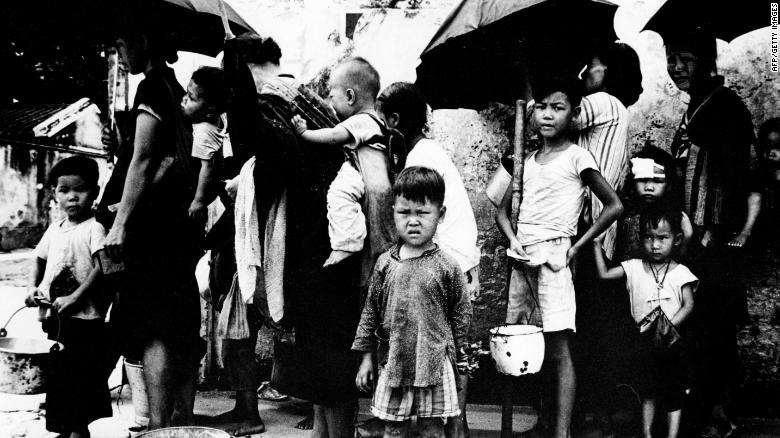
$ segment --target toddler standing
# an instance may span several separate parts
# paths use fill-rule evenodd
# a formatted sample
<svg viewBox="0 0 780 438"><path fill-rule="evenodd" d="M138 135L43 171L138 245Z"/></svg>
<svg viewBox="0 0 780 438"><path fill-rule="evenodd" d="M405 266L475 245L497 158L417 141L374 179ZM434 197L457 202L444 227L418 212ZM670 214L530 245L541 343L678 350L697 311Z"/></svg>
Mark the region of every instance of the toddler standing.
<svg viewBox="0 0 780 438"><path fill-rule="evenodd" d="M699 280L687 268L672 259L673 251L679 247L682 238L681 215L680 211L662 207L647 209L641 216L640 225L642 236L642 259L636 258L622 262L620 266L607 268L600 246L600 241L595 241L594 253L599 277L606 280L625 279L630 298L632 318L638 323L659 306L674 327L680 327L692 313L694 303L693 294ZM657 402L661 403L667 413L668 438L676 438L679 432L682 404L686 388L686 370L680 350L652 346L650 339L646 337L635 364L639 378L638 387L643 406L643 430L645 438L652 438L651 431L655 415Z"/></svg>
<svg viewBox="0 0 780 438"><path fill-rule="evenodd" d="M54 355L47 381L46 410L46 426L48 430L69 438L85 438L90 436L88 425L98 418L110 417L112 413L105 371L106 361L105 315L111 299L99 286L101 272L96 253L103 248L106 233L104 227L93 217L92 206L98 194L98 165L92 160L78 155L59 161L51 170L49 180L54 187L56 201L67 217L50 225L35 250L37 258L32 270L30 291L25 302L29 307L50 303L53 315L42 322L49 339L60 341L65 347Z"/></svg>
<svg viewBox="0 0 780 438"><path fill-rule="evenodd" d="M201 164L196 192L189 208L189 215L194 218L205 219L207 207L215 197L214 177L216 165L216 156L221 150L225 156L230 152L229 139L226 132L227 124L227 119L224 113L226 106L226 91L222 69L215 67L201 67L193 73L185 95L182 99L181 106L184 117L193 123L193 139L192 156L200 160Z"/></svg>
<svg viewBox="0 0 780 438"><path fill-rule="evenodd" d="M552 76L534 84L534 120L544 142L543 147L526 157L523 179L523 192L516 232L510 218L512 192L510 183L496 217L499 227L509 240L511 249L524 264L513 271L508 299L506 323L517 324L524 316L528 296L538 296L545 341L545 367L555 373L557 386L555 431L552 436L563 438L568 437L576 386L574 368L571 356L571 346L575 323L576 306L573 282L569 264L583 246L608 228L622 212L622 205L616 193L601 175L591 153L571 142L569 128L578 111L581 97L579 84ZM571 238L577 235L577 224L583 208L588 187L604 207L589 229L573 244Z"/></svg>
<svg viewBox="0 0 780 438"><path fill-rule="evenodd" d="M630 161L631 170L624 185L628 189L629 196L624 202L626 210L618 222L618 230L614 260L620 262L635 258L641 258L643 241L641 236L640 217L642 212L650 207L658 208L662 205L668 208L681 209L681 200L675 198L674 193L678 186L674 160L670 154L654 146L647 146L638 152ZM679 225L682 233L678 255L684 255L688 243L693 235L693 228L689 218L685 213L681 212L681 221Z"/></svg>
<svg viewBox="0 0 780 438"><path fill-rule="evenodd" d="M416 415L421 436L444 437L443 420L459 416L455 362L463 369L463 351L471 317L471 303L465 287L461 270L456 261L442 251L432 240L446 212L444 203L445 183L436 170L420 167L410 167L400 172L393 188L393 216L401 242L380 256L373 271L368 294L352 349L364 354L356 379L357 388L368 392L374 379L373 353L377 355L379 374L371 410L375 416L385 421L385 437L407 437L409 420Z"/></svg>

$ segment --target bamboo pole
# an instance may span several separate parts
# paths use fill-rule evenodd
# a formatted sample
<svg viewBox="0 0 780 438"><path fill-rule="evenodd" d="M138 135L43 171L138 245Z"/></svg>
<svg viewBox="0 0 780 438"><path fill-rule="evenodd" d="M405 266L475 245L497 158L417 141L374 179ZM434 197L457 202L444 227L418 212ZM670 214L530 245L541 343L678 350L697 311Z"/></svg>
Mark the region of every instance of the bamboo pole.
<svg viewBox="0 0 780 438"><path fill-rule="evenodd" d="M523 99L517 99L516 105L513 164L513 176L511 184L512 192L512 197L510 217L513 229L516 230L519 213L519 208L522 201L522 191L525 155L525 147L524 143L525 137L526 103ZM501 438L512 438L513 434L513 386L514 380L511 376L505 376L506 380L502 388L503 395L502 400Z"/></svg>
<svg viewBox="0 0 780 438"><path fill-rule="evenodd" d="M516 103L515 130L514 139L514 161L512 185L512 201L511 218L513 227L516 227L519 214L519 209L522 199L522 190L524 167L526 153L524 144L525 136L526 100L519 99Z"/></svg>

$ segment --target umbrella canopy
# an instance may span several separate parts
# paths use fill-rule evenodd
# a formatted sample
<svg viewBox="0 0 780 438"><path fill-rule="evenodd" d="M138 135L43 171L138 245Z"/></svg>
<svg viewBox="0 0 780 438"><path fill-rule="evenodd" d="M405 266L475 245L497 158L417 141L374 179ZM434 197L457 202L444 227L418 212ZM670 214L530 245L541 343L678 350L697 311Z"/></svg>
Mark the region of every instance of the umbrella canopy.
<svg viewBox="0 0 780 438"><path fill-rule="evenodd" d="M421 55L421 62L417 69L417 85L422 89L433 108L483 108L491 101L513 104L517 98L526 97L528 77L555 72L574 75L585 65L587 52L597 43L614 41L616 37L613 21L617 5L606 1L582 0L463 0L448 17Z"/></svg>
<svg viewBox="0 0 780 438"><path fill-rule="evenodd" d="M658 32L662 37L667 38L697 28L707 29L715 37L729 42L740 35L770 25L770 0L746 0L737 2L729 0L667 0L646 24L644 29Z"/></svg>
<svg viewBox="0 0 780 438"><path fill-rule="evenodd" d="M168 36L176 49L214 56L222 50L224 34L219 14L218 1L212 0L144 0L128 1L84 0L33 0L15 1L5 0L0 3L0 27L3 37L15 40L20 46L42 48L73 44L111 44L116 34L115 29L117 20L132 21L135 17L155 23L155 29ZM230 7L225 5L233 31L236 35L254 29Z"/></svg>

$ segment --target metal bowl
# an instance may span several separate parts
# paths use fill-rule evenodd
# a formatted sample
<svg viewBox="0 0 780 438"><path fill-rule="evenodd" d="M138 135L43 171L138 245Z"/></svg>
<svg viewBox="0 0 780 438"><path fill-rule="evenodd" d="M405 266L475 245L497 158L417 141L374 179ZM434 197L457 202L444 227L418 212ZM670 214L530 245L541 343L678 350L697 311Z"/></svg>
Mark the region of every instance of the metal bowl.
<svg viewBox="0 0 780 438"><path fill-rule="evenodd" d="M186 426L184 427L172 427L154 430L143 433L137 436L136 438L232 438L232 436L226 432L221 430L207 427Z"/></svg>

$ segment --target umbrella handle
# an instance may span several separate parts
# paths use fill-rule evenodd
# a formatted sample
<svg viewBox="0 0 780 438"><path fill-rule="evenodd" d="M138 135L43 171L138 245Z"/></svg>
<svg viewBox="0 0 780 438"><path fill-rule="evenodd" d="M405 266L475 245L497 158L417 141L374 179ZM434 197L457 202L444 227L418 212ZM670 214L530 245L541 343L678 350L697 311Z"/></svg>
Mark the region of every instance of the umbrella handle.
<svg viewBox="0 0 780 438"><path fill-rule="evenodd" d="M224 0L218 0L218 6L220 14L221 19L225 33L225 40L227 40L235 38L235 35L233 34L229 24L229 21L225 5Z"/></svg>
<svg viewBox="0 0 780 438"><path fill-rule="evenodd" d="M516 227L519 214L519 208L522 201L523 178L525 158L525 133L526 111L526 100L518 99L516 103L515 129L514 140L514 160L512 184L511 221L512 227Z"/></svg>

